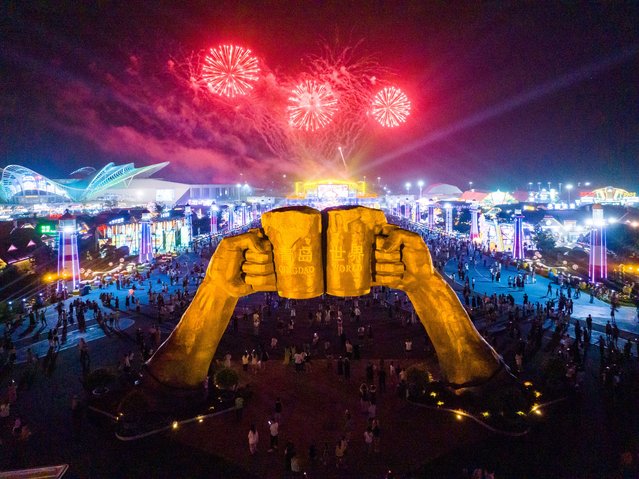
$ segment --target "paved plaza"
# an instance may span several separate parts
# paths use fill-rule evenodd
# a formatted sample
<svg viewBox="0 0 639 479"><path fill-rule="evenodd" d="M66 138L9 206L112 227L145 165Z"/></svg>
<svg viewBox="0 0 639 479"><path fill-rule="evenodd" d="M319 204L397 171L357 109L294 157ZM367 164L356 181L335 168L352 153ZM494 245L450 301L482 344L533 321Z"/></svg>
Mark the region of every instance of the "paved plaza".
<svg viewBox="0 0 639 479"><path fill-rule="evenodd" d="M92 367L115 367L126 353L134 351L134 370L142 367L134 333L139 328L146 333L157 320L156 308L148 304L148 281L135 291L142 301L142 312L122 311L119 330L100 328L91 318L83 335L71 326L57 356L55 370L48 376L38 369L34 378L24 381L26 365L21 364L28 348L42 356L44 333L57 322L57 314L50 305L46 315L47 327L26 333L26 323L13 332L19 363L3 370L1 388L3 396L12 378L19 382L18 395L9 419L2 419L0 469L64 463L70 464L70 477L197 477L276 478L285 477L284 449L288 441L293 443L303 468L311 478L382 478L390 468L399 477L449 477L445 471L484 466L496 467L499 477L544 477L536 474L565 463L564 473L574 466L586 471L606 471L616 466L617 449L626 445L608 428L620 420L600 404L597 350L591 347L586 358L588 399L581 400L579 407L592 409L579 425L565 409L521 439L507 439L512 446L507 455L502 446L504 439L470 420L457 420L454 415L420 408L399 397L389 378L386 392L378 394L377 415L381 423L380 452L368 454L362 437L369 416L361 410L358 394L369 363L402 366L420 363L437 374L436 358L426 342L422 324L410 322L410 306L401 293L396 294L402 309L392 315L369 295L358 300L362 311L362 324L371 325L371 334L359 339L358 324L345 317L344 332L361 346L359 359L353 360L350 381L337 374L335 360L342 350L335 323L322 329L306 319L317 310L320 299L292 302L296 310L295 328L289 333L277 328L278 318L291 318L285 302L261 323L257 333L250 320L239 319L236 331L231 321L214 357L220 362L228 352L248 397L241 419L232 411L139 441L119 442L110 431L70 412L73 395L84 397L77 343L81 337L88 341ZM310 371L300 373L284 361L284 347L312 342L314 332L320 336L318 351L313 352ZM547 463L529 463L522 459L532 445L565 432L568 427L580 434L561 444L561 462L546 449L537 452ZM511 293L519 303L523 294L491 281L481 265L474 271L476 293ZM609 316L609 305L597 300L590 305L588 295L575 302L575 318L589 311L601 327ZM242 351L264 346L271 357L256 372L242 370L240 359ZM283 404L278 450L268 452L268 423L278 396ZM33 433L26 443L16 442L9 429L18 415ZM236 311L242 316L258 309L265 299L261 293L241 299ZM505 332L497 336L495 346L509 364L513 363L514 345ZM536 284L525 285L531 301L544 301L548 280L538 277ZM636 322L623 307L616 319L628 338L636 332ZM342 469L336 467L335 444L344 434L351 437ZM118 296L122 306L128 291L111 285L104 290L97 289L82 298L99 301L99 293L108 292ZM256 455L249 455L246 433L254 422L261 437ZM543 355L530 360L523 377L535 380ZM191 254L178 257L182 274L201 258ZM159 290L158 282L169 283L168 277L154 270L151 279L152 288ZM164 340L177 321L165 319L160 326ZM457 265L450 261L444 270L449 279ZM351 306L347 299L334 299L346 311ZM422 476L416 471L431 462L433 468ZM309 455L309 447L314 444L317 456L314 462ZM415 345L409 353L404 350L407 338ZM278 337L278 347L270 350L271 337ZM326 359L324 343L330 342L327 351L333 359ZM480 317L475 325L481 330L485 325ZM389 301L395 303L395 292L390 292ZM182 286L169 286L172 293ZM547 342L552 330L547 324ZM504 270L502 283L510 272ZM636 427L632 419L626 427Z"/></svg>
<svg viewBox="0 0 639 479"><path fill-rule="evenodd" d="M490 269L494 262L489 261L486 265L480 260L469 266L468 278L470 282L475 279L474 292L481 295L503 294L513 296L517 304L522 304L525 293L530 302L544 304L549 300L557 300L559 290L566 295L566 288L561 289L557 283L541 275L535 275L535 281L526 283L524 288L508 287L508 276L515 277L524 271L517 270L514 266L503 265L500 282L491 279ZM589 293L582 292L579 298L572 297L574 305L572 319L584 321L589 314L593 320L593 335L590 341L594 344L598 341L599 333L603 332L607 322L611 320L610 312L611 308L609 303L595 297L591 300ZM615 320L620 330L626 333L627 337L636 337L639 333L639 325L637 308L629 306L619 306L615 312ZM458 262L454 259L447 262L443 272L450 281L455 283L458 288L462 286L457 275ZM548 295L548 287L549 283L552 289L552 295Z"/></svg>

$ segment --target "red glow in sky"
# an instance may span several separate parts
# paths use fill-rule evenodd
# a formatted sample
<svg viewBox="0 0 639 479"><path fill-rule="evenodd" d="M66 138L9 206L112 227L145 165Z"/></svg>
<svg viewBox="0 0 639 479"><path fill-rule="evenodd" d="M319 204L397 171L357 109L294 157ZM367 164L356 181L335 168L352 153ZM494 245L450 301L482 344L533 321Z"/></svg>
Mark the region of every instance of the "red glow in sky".
<svg viewBox="0 0 639 479"><path fill-rule="evenodd" d="M3 32L0 36L0 69L3 79L0 91L0 166L18 163L50 176L63 176L80 167L133 161L138 165L170 160L163 174L169 179L188 181L238 181L241 173L250 181L286 174L301 178L323 161L341 162L337 146L342 146L349 165L358 164L357 175L383 178L382 182L419 177L427 181L503 188L547 180L570 182L601 180L634 191L639 173L637 59L639 55L639 9L631 2L395 2L241 2L226 0L211 2L90 2L47 2L23 0L3 9ZM411 104L410 116L398 128L372 128L371 98L383 88L399 81ZM336 100L312 114L311 101L288 103L292 89L307 79L328 85ZM188 75L179 75L190 52L204 52ZM338 45L339 54L322 63L323 44ZM217 45L233 45L233 51L220 49L217 60L207 48ZM390 108L384 121L389 126L401 120ZM573 75L589 65L605 65L586 75ZM292 146L287 131L306 141ZM493 172L509 172L506 181ZM290 129L289 120L299 125L300 131Z"/></svg>

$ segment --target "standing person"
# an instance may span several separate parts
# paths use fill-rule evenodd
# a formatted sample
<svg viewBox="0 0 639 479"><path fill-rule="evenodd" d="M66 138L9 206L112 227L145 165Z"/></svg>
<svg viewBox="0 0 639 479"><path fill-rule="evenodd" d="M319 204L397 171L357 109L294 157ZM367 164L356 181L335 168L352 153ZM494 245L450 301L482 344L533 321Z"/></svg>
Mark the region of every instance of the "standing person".
<svg viewBox="0 0 639 479"><path fill-rule="evenodd" d="M248 441L250 454L253 455L257 452L257 446L259 442L259 434L256 428L255 424L251 424L250 429L248 433Z"/></svg>
<svg viewBox="0 0 639 479"><path fill-rule="evenodd" d="M588 332L588 336L590 337L592 333L592 316L589 314L586 319L586 324Z"/></svg>
<svg viewBox="0 0 639 479"><path fill-rule="evenodd" d="M243 371L247 372L250 360L250 358L249 354L247 350L246 349L241 358Z"/></svg>
<svg viewBox="0 0 639 479"><path fill-rule="evenodd" d="M274 449L278 449L278 443L279 425L278 421L274 418L274 419L268 421L270 436L270 447L268 452L273 452Z"/></svg>
<svg viewBox="0 0 639 479"><path fill-rule="evenodd" d="M515 355L515 362L516 364L517 372L521 373L523 370L523 355L522 353L518 351Z"/></svg>
<svg viewBox="0 0 639 479"><path fill-rule="evenodd" d="M380 450L380 439L381 431L378 418L374 418L371 423L371 425L373 436L373 446L374 452L378 453Z"/></svg>
<svg viewBox="0 0 639 479"><path fill-rule="evenodd" d="M350 361L348 357L345 357L343 361L343 366L344 378L346 381L350 380L351 372L350 365Z"/></svg>
<svg viewBox="0 0 639 479"><path fill-rule="evenodd" d="M285 452L285 469L288 473L292 471L292 461L296 454L295 448L293 442L288 440L286 445Z"/></svg>
<svg viewBox="0 0 639 479"><path fill-rule="evenodd" d="M394 388L397 384L397 378L396 369L392 361L391 360L389 367L389 376L391 384Z"/></svg>
<svg viewBox="0 0 639 479"><path fill-rule="evenodd" d="M244 400L242 396L241 395L237 395L235 399L235 403L236 420L239 422L242 418L243 409L244 405Z"/></svg>
<svg viewBox="0 0 639 479"><path fill-rule="evenodd" d="M368 426L366 430L364 432L364 440L366 448L366 454L369 455L373 452L373 436L372 427Z"/></svg>
<svg viewBox="0 0 639 479"><path fill-rule="evenodd" d="M336 466L339 469L343 467L344 457L348 444L344 436L338 441L335 448Z"/></svg>
<svg viewBox="0 0 639 479"><path fill-rule="evenodd" d="M283 408L282 403L280 397L277 397L276 401L275 402L274 413L274 417L275 421L280 422L282 417L282 410Z"/></svg>
<svg viewBox="0 0 639 479"><path fill-rule="evenodd" d="M89 372L90 364L90 359L89 355L88 346L84 338L80 338L79 345L80 356L80 360L82 368L82 374L85 375Z"/></svg>

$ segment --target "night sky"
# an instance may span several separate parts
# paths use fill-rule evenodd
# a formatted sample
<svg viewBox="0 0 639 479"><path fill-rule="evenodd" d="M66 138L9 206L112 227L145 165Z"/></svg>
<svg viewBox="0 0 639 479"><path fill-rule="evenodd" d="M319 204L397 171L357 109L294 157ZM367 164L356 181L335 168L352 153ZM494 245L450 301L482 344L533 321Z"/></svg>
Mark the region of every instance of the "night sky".
<svg viewBox="0 0 639 479"><path fill-rule="evenodd" d="M525 187L528 182L585 182L639 189L639 9L634 2L607 2L603 5L574 2L495 2L480 6L478 2L390 2L308 1L230 2L226 1L166 2L154 1L53 2L4 1L0 13L0 166L19 163L56 179L82 166L102 167L106 162L134 162L138 166L169 160L172 164L159 175L169 179L197 182L247 181L262 185L286 172L291 179L313 176L313 162L277 157L254 130L235 116L234 109L196 94L175 75L174 66L183 64L192 52L231 42L251 49L274 77L293 78L302 73L310 55L320 55L324 44L337 49L358 44L355 55L373 56L380 67L380 76L406 91L414 106L407 123L393 130L370 126L350 145L348 163L353 177L381 178L395 189L405 181L448 182L465 189L472 180L475 187L512 189ZM325 159L326 164L339 161L337 157Z"/></svg>

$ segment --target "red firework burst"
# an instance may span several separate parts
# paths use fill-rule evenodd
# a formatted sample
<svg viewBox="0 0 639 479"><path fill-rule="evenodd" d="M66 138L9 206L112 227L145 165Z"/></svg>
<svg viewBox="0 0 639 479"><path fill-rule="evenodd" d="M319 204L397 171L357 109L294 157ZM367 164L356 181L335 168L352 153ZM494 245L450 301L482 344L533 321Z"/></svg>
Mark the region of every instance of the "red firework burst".
<svg viewBox="0 0 639 479"><path fill-rule="evenodd" d="M315 82L316 81L308 80L293 88L292 95L289 99L289 122L293 127L307 131L314 131L324 127L332 121L334 115L337 110L337 99L328 85Z"/></svg>
<svg viewBox="0 0 639 479"><path fill-rule="evenodd" d="M411 103L407 97L400 89L393 87L386 87L375 95L372 102L372 115L382 126L390 128L396 127L405 122L407 117L410 113L411 107Z"/></svg>
<svg viewBox="0 0 639 479"><path fill-rule="evenodd" d="M245 95L253 88L253 84L258 78L259 69L257 57L251 55L251 50L237 46L225 45L212 49L206 57L202 69L202 78L212 93L230 98Z"/></svg>

